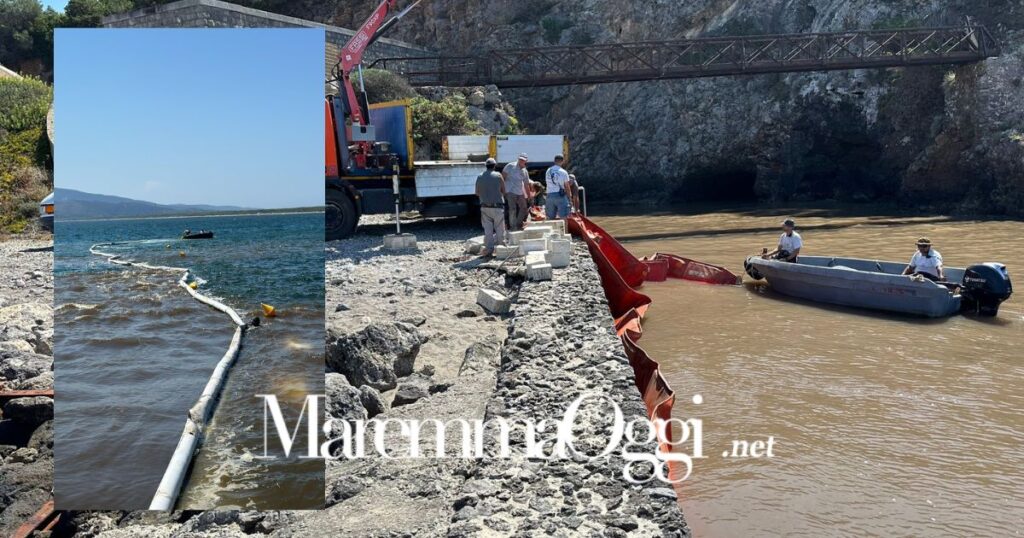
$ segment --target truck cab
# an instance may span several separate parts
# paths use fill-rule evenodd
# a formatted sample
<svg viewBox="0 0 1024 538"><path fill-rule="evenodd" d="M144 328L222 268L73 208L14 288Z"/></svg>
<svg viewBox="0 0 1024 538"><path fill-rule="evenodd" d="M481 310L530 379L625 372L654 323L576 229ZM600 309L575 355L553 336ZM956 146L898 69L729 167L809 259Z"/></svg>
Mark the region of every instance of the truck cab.
<svg viewBox="0 0 1024 538"><path fill-rule="evenodd" d="M52 232L54 228L54 193L50 192L39 204L39 221L42 229Z"/></svg>

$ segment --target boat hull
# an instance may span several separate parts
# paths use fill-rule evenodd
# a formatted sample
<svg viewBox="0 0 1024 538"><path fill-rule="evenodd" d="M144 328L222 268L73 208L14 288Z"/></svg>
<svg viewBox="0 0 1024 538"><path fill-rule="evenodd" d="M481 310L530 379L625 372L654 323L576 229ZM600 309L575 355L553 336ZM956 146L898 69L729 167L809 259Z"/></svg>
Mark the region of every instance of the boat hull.
<svg viewBox="0 0 1024 538"><path fill-rule="evenodd" d="M746 264L766 279L773 290L786 295L824 303L934 318L949 316L960 312L961 295L951 292L947 287L928 280L893 273L901 264L868 260L810 257L802 258L800 263L790 263L751 257Z"/></svg>

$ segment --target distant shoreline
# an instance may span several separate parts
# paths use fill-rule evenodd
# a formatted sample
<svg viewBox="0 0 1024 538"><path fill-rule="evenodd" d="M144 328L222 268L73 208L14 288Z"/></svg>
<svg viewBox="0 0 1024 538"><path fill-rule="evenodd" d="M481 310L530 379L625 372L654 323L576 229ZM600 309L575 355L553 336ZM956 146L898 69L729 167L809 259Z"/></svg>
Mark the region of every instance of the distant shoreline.
<svg viewBox="0 0 1024 538"><path fill-rule="evenodd" d="M265 216L325 213L325 209L321 207L315 208L291 208L275 210L250 210L238 212L198 213L175 215L142 216L122 217L99 217L64 219L57 218L56 222L83 222L106 221L139 220L175 219L198 218L216 218L246 216Z"/></svg>

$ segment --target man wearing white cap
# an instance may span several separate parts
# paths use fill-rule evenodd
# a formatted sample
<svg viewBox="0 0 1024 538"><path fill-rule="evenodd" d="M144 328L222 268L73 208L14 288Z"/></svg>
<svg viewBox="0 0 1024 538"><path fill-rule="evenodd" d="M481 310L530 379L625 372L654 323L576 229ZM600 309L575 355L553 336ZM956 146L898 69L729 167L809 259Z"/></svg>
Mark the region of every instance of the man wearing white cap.
<svg viewBox="0 0 1024 538"><path fill-rule="evenodd" d="M501 173L505 183L505 193L507 217L510 231L521 230L528 216L528 207L526 197L527 187L529 180L527 168L528 157L526 153L521 153L515 162L511 162L505 165Z"/></svg>

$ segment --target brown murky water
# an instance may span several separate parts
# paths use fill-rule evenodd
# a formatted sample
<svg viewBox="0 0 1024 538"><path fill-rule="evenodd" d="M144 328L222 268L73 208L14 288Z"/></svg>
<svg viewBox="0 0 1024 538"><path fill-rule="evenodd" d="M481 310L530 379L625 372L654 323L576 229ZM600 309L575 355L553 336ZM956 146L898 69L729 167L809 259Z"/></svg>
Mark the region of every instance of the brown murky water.
<svg viewBox="0 0 1024 538"><path fill-rule="evenodd" d="M1011 297L994 320L958 316L940 320L920 320L804 302L777 295L746 277L744 287L720 287L681 282L647 283L642 290L653 298L641 344L659 363L679 396L676 415L703 418L705 459L698 461L684 487L683 509L697 536L947 535L1010 536L1024 533L1024 337L1024 297ZM960 267L981 261L1001 261L1024 279L1023 222L909 218L807 209L791 212L762 210L594 218L636 254L669 252L723 265L741 274L743 257L775 244L781 219L793 213L802 229L806 254L859 256L890 260L909 260L917 237L929 236L949 266ZM753 440L775 436L773 459L722 458L734 439ZM697 392L704 398L699 408L688 401Z"/></svg>

